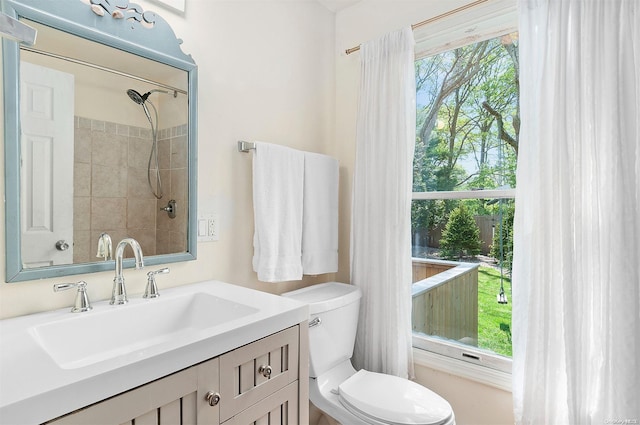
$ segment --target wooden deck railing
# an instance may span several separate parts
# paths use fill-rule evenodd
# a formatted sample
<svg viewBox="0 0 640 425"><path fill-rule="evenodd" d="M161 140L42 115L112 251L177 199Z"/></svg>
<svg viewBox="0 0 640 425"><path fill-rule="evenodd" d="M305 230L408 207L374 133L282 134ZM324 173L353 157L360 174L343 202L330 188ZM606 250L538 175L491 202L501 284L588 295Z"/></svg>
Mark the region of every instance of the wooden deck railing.
<svg viewBox="0 0 640 425"><path fill-rule="evenodd" d="M412 311L412 321L413 331L454 340L458 340L470 345L477 345L478 333L478 264L414 258L413 262Z"/></svg>

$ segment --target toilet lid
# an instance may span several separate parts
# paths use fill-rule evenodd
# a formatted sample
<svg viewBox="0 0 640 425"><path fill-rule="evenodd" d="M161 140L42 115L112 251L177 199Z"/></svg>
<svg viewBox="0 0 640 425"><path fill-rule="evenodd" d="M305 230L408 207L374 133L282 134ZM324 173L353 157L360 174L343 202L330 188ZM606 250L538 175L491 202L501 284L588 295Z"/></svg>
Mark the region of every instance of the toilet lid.
<svg viewBox="0 0 640 425"><path fill-rule="evenodd" d="M432 391L414 382L394 376L360 370L341 384L338 389L340 401L350 410L374 418L383 423L409 425L437 425L446 423L452 415L452 409L448 402Z"/></svg>

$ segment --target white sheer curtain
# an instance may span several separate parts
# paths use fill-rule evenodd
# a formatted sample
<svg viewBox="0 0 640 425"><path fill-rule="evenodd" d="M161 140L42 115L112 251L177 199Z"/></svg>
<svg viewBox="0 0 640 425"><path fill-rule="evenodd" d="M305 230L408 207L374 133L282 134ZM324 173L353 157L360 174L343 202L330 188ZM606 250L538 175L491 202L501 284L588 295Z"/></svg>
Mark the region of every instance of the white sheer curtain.
<svg viewBox="0 0 640 425"><path fill-rule="evenodd" d="M633 0L520 0L521 122L514 242L513 291L513 388L516 422L523 424L580 424L639 423L640 414L640 1Z"/></svg>
<svg viewBox="0 0 640 425"><path fill-rule="evenodd" d="M412 275L410 229L410 215L412 184L412 168L415 140L415 95L414 42L412 30L408 28L384 36L361 46L361 78L353 194L351 246L351 281L363 290L354 358L355 367L404 377L413 376L411 345L411 291Z"/></svg>

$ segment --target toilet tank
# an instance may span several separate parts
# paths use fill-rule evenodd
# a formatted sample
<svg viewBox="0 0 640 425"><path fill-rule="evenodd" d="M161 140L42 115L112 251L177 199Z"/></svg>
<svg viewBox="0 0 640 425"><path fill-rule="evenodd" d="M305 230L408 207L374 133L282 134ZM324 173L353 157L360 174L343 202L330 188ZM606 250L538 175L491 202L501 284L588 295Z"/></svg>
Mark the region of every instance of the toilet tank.
<svg viewBox="0 0 640 425"><path fill-rule="evenodd" d="M309 305L310 316L309 321L310 377L317 377L352 357L355 340L358 318L360 299L362 295L361 290L356 286L335 282L314 285L282 294L282 296L289 297Z"/></svg>

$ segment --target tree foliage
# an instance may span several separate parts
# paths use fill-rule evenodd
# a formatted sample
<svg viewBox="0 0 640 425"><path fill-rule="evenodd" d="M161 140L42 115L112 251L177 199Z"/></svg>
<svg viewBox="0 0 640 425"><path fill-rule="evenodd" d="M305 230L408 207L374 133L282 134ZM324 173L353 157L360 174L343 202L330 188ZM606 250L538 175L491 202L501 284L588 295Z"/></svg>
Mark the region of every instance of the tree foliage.
<svg viewBox="0 0 640 425"><path fill-rule="evenodd" d="M480 253L481 246L481 242L479 238L479 230L473 216L467 209L463 203L459 204L450 214L440 242L440 247L445 258L456 258L460 259L465 256L474 256Z"/></svg>
<svg viewBox="0 0 640 425"><path fill-rule="evenodd" d="M413 180L415 192L493 189L503 187L515 187L516 182L515 173L518 150L520 125L518 56L517 39L511 35L500 37L438 54L415 62L418 106ZM430 231L450 221L450 215L460 202L446 200L431 200L427 201L414 201L412 205L412 232ZM465 201L471 215L494 214L498 213L498 205L492 200Z"/></svg>

